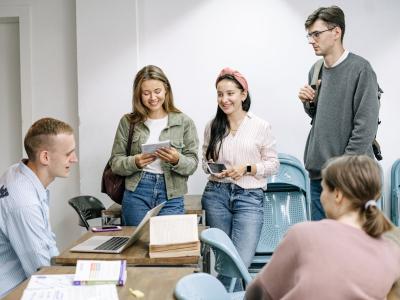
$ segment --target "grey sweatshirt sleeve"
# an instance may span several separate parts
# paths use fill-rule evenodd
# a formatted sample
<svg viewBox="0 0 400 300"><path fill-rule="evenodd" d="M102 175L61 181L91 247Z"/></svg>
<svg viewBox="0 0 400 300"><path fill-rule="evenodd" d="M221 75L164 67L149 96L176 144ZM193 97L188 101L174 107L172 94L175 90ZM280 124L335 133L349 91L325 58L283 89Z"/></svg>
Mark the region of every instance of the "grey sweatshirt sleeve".
<svg viewBox="0 0 400 300"><path fill-rule="evenodd" d="M345 150L345 154L364 154L368 152L376 135L377 130L379 110L378 87L376 75L369 64L366 64L366 67L360 72L357 86L355 92L353 102L353 111L354 115L353 122L353 129L349 141Z"/></svg>

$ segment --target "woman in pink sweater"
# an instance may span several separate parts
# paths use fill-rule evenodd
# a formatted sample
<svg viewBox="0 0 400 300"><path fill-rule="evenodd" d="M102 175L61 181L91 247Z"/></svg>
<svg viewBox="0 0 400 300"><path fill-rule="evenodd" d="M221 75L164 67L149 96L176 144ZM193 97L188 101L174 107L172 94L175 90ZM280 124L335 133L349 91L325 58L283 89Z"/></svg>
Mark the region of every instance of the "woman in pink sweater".
<svg viewBox="0 0 400 300"><path fill-rule="evenodd" d="M381 173L378 164L368 156L360 155L338 157L329 161L322 172L322 188L321 201L329 219L320 221L300 223L290 229L276 250L270 262L262 270L246 291L246 299L325 299L385 299L400 276L400 249L391 241L381 238L382 234L393 227L376 206L376 199L379 199L381 192Z"/></svg>

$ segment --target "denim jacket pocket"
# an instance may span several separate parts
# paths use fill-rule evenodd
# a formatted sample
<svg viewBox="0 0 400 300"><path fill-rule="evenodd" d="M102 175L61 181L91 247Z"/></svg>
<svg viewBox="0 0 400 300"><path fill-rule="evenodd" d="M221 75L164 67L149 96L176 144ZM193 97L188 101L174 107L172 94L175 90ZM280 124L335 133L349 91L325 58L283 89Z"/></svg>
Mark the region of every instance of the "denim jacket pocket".
<svg viewBox="0 0 400 300"><path fill-rule="evenodd" d="M132 156L133 155L143 152L141 150L141 141L140 137L141 137L140 133L135 132L133 135L132 139L131 150L130 152Z"/></svg>

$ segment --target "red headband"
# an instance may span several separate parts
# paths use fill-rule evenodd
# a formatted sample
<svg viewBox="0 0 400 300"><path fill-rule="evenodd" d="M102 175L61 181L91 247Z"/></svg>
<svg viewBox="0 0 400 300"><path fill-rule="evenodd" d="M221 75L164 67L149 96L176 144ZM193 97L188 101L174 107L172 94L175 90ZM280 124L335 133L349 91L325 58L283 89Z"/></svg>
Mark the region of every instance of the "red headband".
<svg viewBox="0 0 400 300"><path fill-rule="evenodd" d="M248 91L248 85L247 81L243 75L239 72L236 70L232 69L228 67L225 67L220 73L217 78L216 83L216 85L219 79L219 78L225 75L230 75L234 77L241 85L243 87L244 91Z"/></svg>

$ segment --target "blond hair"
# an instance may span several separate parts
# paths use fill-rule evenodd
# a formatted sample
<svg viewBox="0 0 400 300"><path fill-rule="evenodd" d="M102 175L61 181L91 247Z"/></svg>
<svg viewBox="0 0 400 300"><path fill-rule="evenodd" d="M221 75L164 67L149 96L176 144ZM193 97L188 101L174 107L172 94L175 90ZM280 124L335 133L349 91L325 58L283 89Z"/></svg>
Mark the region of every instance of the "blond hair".
<svg viewBox="0 0 400 300"><path fill-rule="evenodd" d="M50 118L42 118L33 123L26 134L24 140L24 147L30 161L35 161L37 152L44 147L51 147L52 143L51 136L55 136L62 133L73 134L73 130L70 125L62 121L56 119Z"/></svg>
<svg viewBox="0 0 400 300"><path fill-rule="evenodd" d="M141 100L141 88L143 81L148 80L157 80L162 82L166 91L165 100L163 104L163 107L166 113L173 112L180 112L174 105L173 93L168 79L162 69L156 66L152 65L147 65L140 70L137 74L134 81L133 90L133 97L132 102L133 108L133 112L131 115L131 119L134 123L143 122L147 119L149 111L143 104Z"/></svg>
<svg viewBox="0 0 400 300"><path fill-rule="evenodd" d="M340 190L346 198L350 200L351 204L351 209L359 212L361 219L364 220L363 229L366 233L373 237L377 237L393 227L380 210L374 205L365 205L370 200L378 200L381 195L382 183L382 177L381 170L376 161L365 155L346 155L340 157L334 158L328 161L322 172L322 177L326 186L332 191L335 189Z"/></svg>

